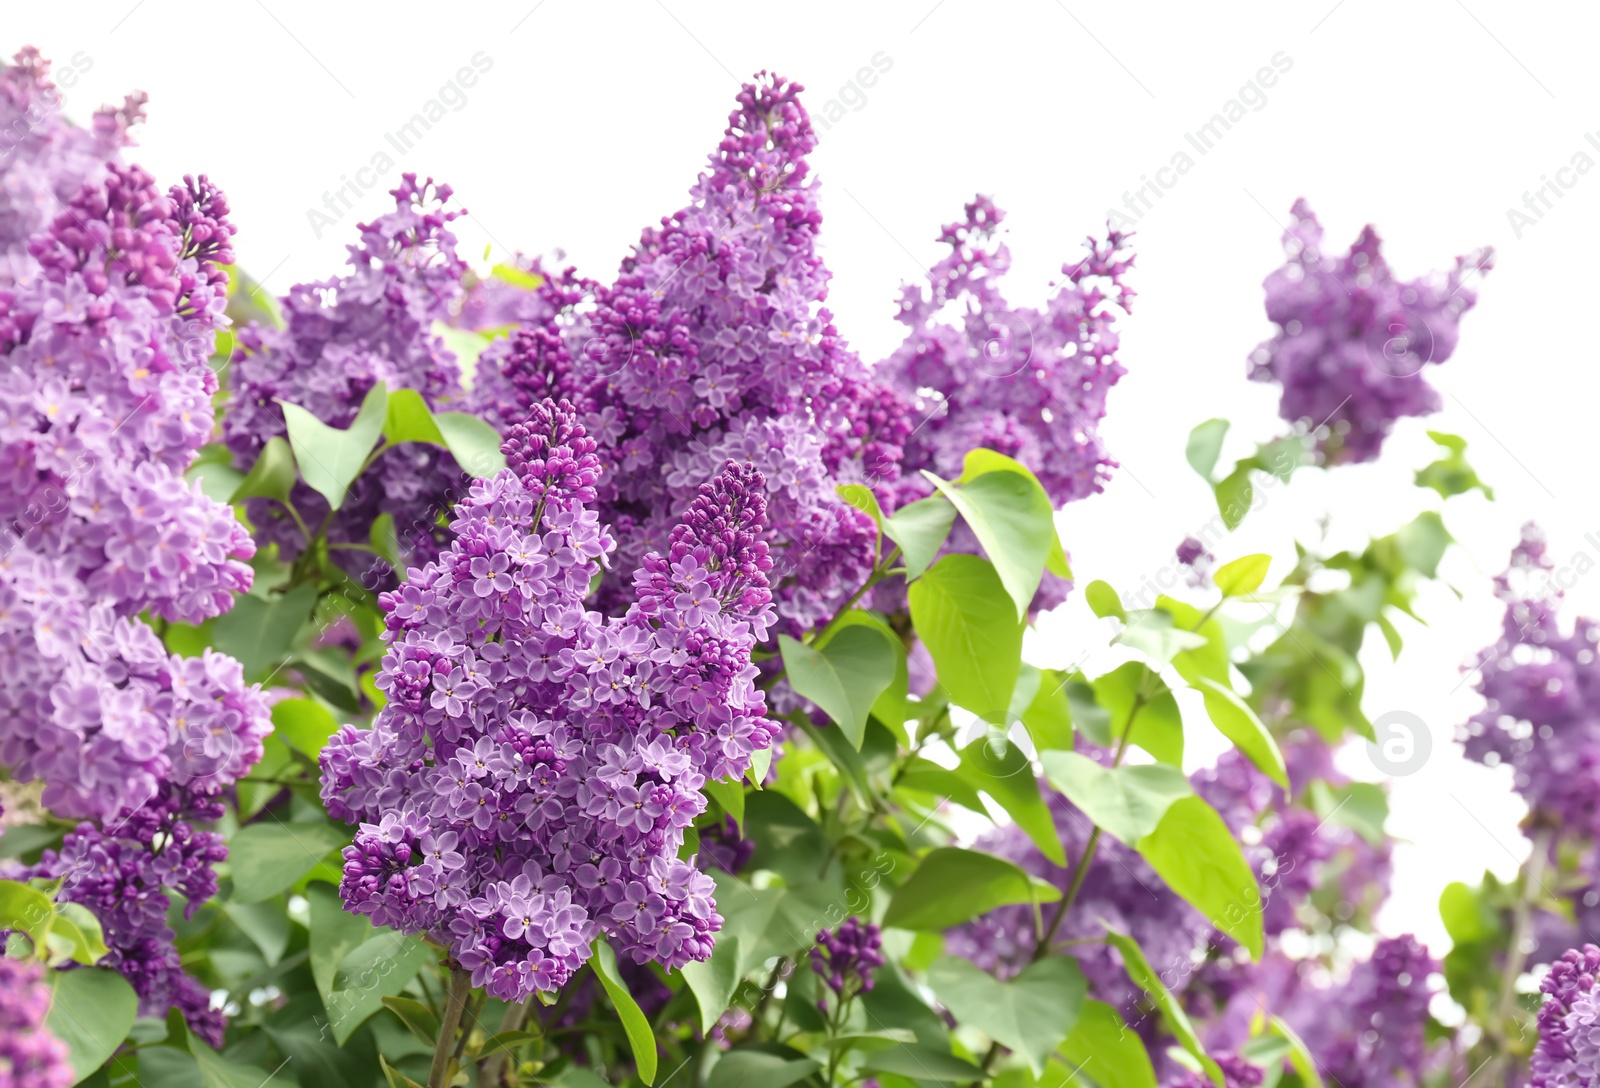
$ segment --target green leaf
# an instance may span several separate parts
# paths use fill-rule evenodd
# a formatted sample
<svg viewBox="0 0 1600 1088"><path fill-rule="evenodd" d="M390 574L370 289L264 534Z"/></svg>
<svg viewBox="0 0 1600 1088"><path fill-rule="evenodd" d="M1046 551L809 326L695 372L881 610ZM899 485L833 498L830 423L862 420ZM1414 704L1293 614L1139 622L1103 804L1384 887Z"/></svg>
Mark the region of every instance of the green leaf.
<svg viewBox="0 0 1600 1088"><path fill-rule="evenodd" d="M751 1088L758 1085L762 1088L785 1088L809 1077L823 1068L819 1062L806 1058L784 1048L783 1055L748 1047L728 1051L712 1070L707 1083L708 1088Z"/></svg>
<svg viewBox="0 0 1600 1088"><path fill-rule="evenodd" d="M255 463L227 500L232 505L254 497L271 498L287 505L297 472L294 456L287 441L281 436L274 436L267 441Z"/></svg>
<svg viewBox="0 0 1600 1088"><path fill-rule="evenodd" d="M846 504L867 514L873 521L881 538L884 518L881 509L874 494L868 487L858 484L843 484L836 487L836 493Z"/></svg>
<svg viewBox="0 0 1600 1088"><path fill-rule="evenodd" d="M284 901L280 900L249 904L228 901L221 906L225 914L257 946L268 966L275 966L287 949L290 938L290 924Z"/></svg>
<svg viewBox="0 0 1600 1088"><path fill-rule="evenodd" d="M369 532L369 544L379 556L398 569L400 564L400 550L393 514L385 512L375 516Z"/></svg>
<svg viewBox="0 0 1600 1088"><path fill-rule="evenodd" d="M449 351L456 356L457 366L464 379L474 376L479 357L484 349L495 340L494 336L482 331L457 328L437 320L433 323L431 331L441 339Z"/></svg>
<svg viewBox="0 0 1600 1088"><path fill-rule="evenodd" d="M1093 823L1125 844L1136 845L1159 827L1171 808L1182 800L1192 798L1192 787L1180 769L1166 764L1124 765L1113 768L1104 767L1077 752L1041 752L1041 758L1048 781L1085 813Z"/></svg>
<svg viewBox="0 0 1600 1088"><path fill-rule="evenodd" d="M1100 747L1109 747L1112 743L1110 711L1099 704L1093 686L1081 673L1075 672L1068 678L1064 691L1072 721L1077 729L1092 743Z"/></svg>
<svg viewBox="0 0 1600 1088"><path fill-rule="evenodd" d="M1089 583L1085 590L1085 599L1096 616L1102 618L1110 616L1125 620L1126 612L1120 598L1113 587L1101 580L1096 580Z"/></svg>
<svg viewBox="0 0 1600 1088"><path fill-rule="evenodd" d="M1270 1030L1288 1041L1290 1045L1289 1059L1291 1066L1299 1076L1303 1088L1323 1088L1324 1083L1321 1077L1318 1064L1301 1038L1288 1024L1278 1017L1272 1015L1269 1019Z"/></svg>
<svg viewBox="0 0 1600 1088"><path fill-rule="evenodd" d="M1142 988L1161 1012L1170 1031L1184 1049L1196 1059L1217 1088L1228 1088L1222 1070L1206 1051L1186 1013L1152 966L1135 940L1105 924L1108 940L1121 954L1125 969L1131 981Z"/></svg>
<svg viewBox="0 0 1600 1088"><path fill-rule="evenodd" d="M861 1071L869 1073L892 1073L918 1081L966 1084L981 1081L984 1075L979 1067L946 1051L916 1043L908 1043L869 1054L862 1063Z"/></svg>
<svg viewBox="0 0 1600 1088"><path fill-rule="evenodd" d="M1051 547L1056 538L1050 500L1033 475L1012 471L988 471L958 487L925 470L924 474L962 515L995 567L1003 585L1014 602L1019 620L1025 618L1041 581Z"/></svg>
<svg viewBox="0 0 1600 1088"><path fill-rule="evenodd" d="M414 1036L425 1045L431 1049L436 1043L439 1031L439 1025L436 1015L424 1004L411 998L390 995L382 998L382 1005L394 1013Z"/></svg>
<svg viewBox="0 0 1600 1088"><path fill-rule="evenodd" d="M201 459L195 462L183 475L186 483L200 482L202 493L215 502L229 504L245 478L244 474L225 461Z"/></svg>
<svg viewBox="0 0 1600 1088"><path fill-rule="evenodd" d="M1211 482L1223 442L1230 425L1226 419L1214 418L1198 425L1191 430L1186 446L1186 458L1191 467L1207 482Z"/></svg>
<svg viewBox="0 0 1600 1088"><path fill-rule="evenodd" d="M1251 479L1252 465L1248 462L1243 462L1230 474L1215 484L1215 495L1219 511L1227 528L1231 531L1237 528L1249 511L1253 503L1254 489Z"/></svg>
<svg viewBox="0 0 1600 1088"><path fill-rule="evenodd" d="M444 443L461 468L473 477L489 477L506 467L506 459L500 448L502 439L490 424L476 416L461 412L440 412L432 417L443 438Z"/></svg>
<svg viewBox="0 0 1600 1088"><path fill-rule="evenodd" d="M348 829L329 823L285 823L275 821L247 825L234 834L228 846L234 886L232 901L244 903L260 902L289 889L314 868L329 852L349 844L352 835Z"/></svg>
<svg viewBox="0 0 1600 1088"><path fill-rule="evenodd" d="M318 595L317 586L308 583L269 598L248 594L235 596L234 608L213 620L212 640L216 649L238 659L243 664L245 681L251 683L261 682L287 663L296 636L309 620Z"/></svg>
<svg viewBox="0 0 1600 1088"><path fill-rule="evenodd" d="M1041 797L1031 762L1018 746L999 737L978 739L961 751L959 770L963 778L974 787L986 793L1006 811L1048 859L1058 866L1066 866L1066 856L1050 810Z"/></svg>
<svg viewBox="0 0 1600 1088"><path fill-rule="evenodd" d="M131 986L115 971L98 967L48 973L53 993L46 1024L49 1031L66 1045L77 1084L99 1069L127 1036L137 1017L139 1000Z"/></svg>
<svg viewBox="0 0 1600 1088"><path fill-rule="evenodd" d="M432 412L420 392L410 389L399 389L389 393L386 416L382 432L388 446L406 442L418 442L444 446L444 438L434 420Z"/></svg>
<svg viewBox="0 0 1600 1088"><path fill-rule="evenodd" d="M1447 451L1442 457L1415 473L1416 486L1431 488L1444 498L1465 493L1474 489L1481 490L1486 498L1493 501L1494 491L1482 482L1475 470L1465 459L1466 441L1458 436L1430 430L1426 433L1436 443Z"/></svg>
<svg viewBox="0 0 1600 1088"><path fill-rule="evenodd" d="M1355 831L1373 847L1382 847L1387 837L1385 826L1389 814L1388 795L1377 783L1353 782L1336 788L1321 780L1311 782L1307 792L1308 804L1319 817Z"/></svg>
<svg viewBox="0 0 1600 1088"><path fill-rule="evenodd" d="M896 786L938 796L942 800L950 800L974 812L987 815L976 789L965 777L956 771L944 768L922 757L912 757L904 766L896 779Z"/></svg>
<svg viewBox="0 0 1600 1088"><path fill-rule="evenodd" d="M388 388L380 381L369 390L357 415L345 430L330 427L304 408L279 400L285 419L289 440L303 480L326 498L334 511L341 507L353 482L360 473L380 436L385 422Z"/></svg>
<svg viewBox="0 0 1600 1088"><path fill-rule="evenodd" d="M380 1068L384 1075L388 1088L423 1088L422 1085L390 1066L381 1053L378 1057Z"/></svg>
<svg viewBox="0 0 1600 1088"><path fill-rule="evenodd" d="M382 929L372 933L374 927L368 926L370 937L342 956L322 996L330 1027L336 1043L342 1047L370 1016L383 1006L385 996L397 994L407 986L434 954L421 940L392 930Z"/></svg>
<svg viewBox="0 0 1600 1088"><path fill-rule="evenodd" d="M594 970L618 1014L632 1050L638 1075L646 1085L653 1085L657 1067L657 1047L649 1022L628 990L618 971L614 952L603 938L595 938L592 961Z"/></svg>
<svg viewBox="0 0 1600 1088"><path fill-rule="evenodd" d="M1070 750L1074 747L1074 728L1072 711L1067 689L1069 682L1066 674L1058 670L1041 670L1035 694L1019 716L1037 750L1055 749ZM1024 665L1024 672L1031 667Z"/></svg>
<svg viewBox="0 0 1600 1088"><path fill-rule="evenodd" d="M1441 892L1439 906L1440 916L1453 943L1458 947L1480 942L1496 936L1499 930L1495 912L1473 889L1460 882L1453 882Z"/></svg>
<svg viewBox="0 0 1600 1088"><path fill-rule="evenodd" d="M1020 903L1039 903L1060 900L1060 890L1035 882L1017 865L989 854L952 847L940 847L928 853L904 884L894 890L882 924L906 929L943 930L962 923L999 906Z"/></svg>
<svg viewBox="0 0 1600 1088"><path fill-rule="evenodd" d="M1172 802L1156 829L1133 845L1169 886L1221 930L1243 945L1258 960L1263 948L1262 900L1254 873L1220 815L1199 796L1188 796Z"/></svg>
<svg viewBox="0 0 1600 1088"><path fill-rule="evenodd" d="M679 971L696 999L700 1016L700 1029L703 1036L708 1034L729 1006L741 979L738 969L740 960L739 938L735 936L731 938L723 937L717 940L711 959L703 962L689 961Z"/></svg>
<svg viewBox="0 0 1600 1088"><path fill-rule="evenodd" d="M1020 669L1024 623L1017 616L991 563L979 557L962 554L946 555L909 588L911 620L937 666L939 681L951 700L988 721L1004 721Z"/></svg>
<svg viewBox="0 0 1600 1088"><path fill-rule="evenodd" d="M1182 765L1184 742L1182 719L1175 697L1160 676L1142 662L1130 661L1093 681L1094 701L1109 713L1108 740L1119 740L1126 734L1130 736L1130 741L1160 761L1176 767Z"/></svg>
<svg viewBox="0 0 1600 1088"><path fill-rule="evenodd" d="M273 1074L256 1066L239 1064L223 1057L191 1034L189 1041L189 1050L200 1071L204 1088L263 1088Z"/></svg>
<svg viewBox="0 0 1600 1088"><path fill-rule="evenodd" d="M928 983L960 1024L980 1029L994 1039L1022 1056L1036 1076L1042 1072L1044 1062L1075 1026L1088 985L1075 960L1068 957L1050 957L1031 964L1011 980L1003 983L967 960L943 955L928 971Z"/></svg>
<svg viewBox="0 0 1600 1088"><path fill-rule="evenodd" d="M271 715L276 735L289 746L316 762L329 737L339 728L337 719L322 704L311 698L288 698L273 704Z"/></svg>
<svg viewBox="0 0 1600 1088"><path fill-rule="evenodd" d="M1212 580L1224 597L1244 596L1254 592L1263 582L1270 566L1271 556L1264 554L1250 554L1234 560L1213 571Z"/></svg>
<svg viewBox="0 0 1600 1088"><path fill-rule="evenodd" d="M1201 692L1208 714L1216 728L1247 756L1259 770L1287 791L1290 787L1283 755L1275 739L1252 709L1232 690L1206 677L1199 677L1195 688Z"/></svg>
<svg viewBox="0 0 1600 1088"><path fill-rule="evenodd" d="M494 278L531 292L544 284L544 277L527 271L516 266L500 263L493 266L490 275Z"/></svg>
<svg viewBox="0 0 1600 1088"><path fill-rule="evenodd" d="M909 678L906 649L898 634L873 611L857 608L842 614L831 629L820 634L814 645L817 650L824 650L840 632L853 626L868 627L877 631L891 648L895 656L895 667L893 680L874 702L870 714L884 724L902 743L909 746L905 728L909 690Z"/></svg>
<svg viewBox="0 0 1600 1088"><path fill-rule="evenodd" d="M958 512L950 503L938 496L906 504L882 522L883 533L899 546L909 580L917 579L925 572L943 546Z"/></svg>
<svg viewBox="0 0 1600 1088"><path fill-rule="evenodd" d="M1088 1000L1083 1003L1077 1021L1059 1051L1069 1066L1079 1070L1101 1088L1156 1088L1157 1082L1148 1054L1138 1033L1129 1029L1113 1007L1100 1001Z"/></svg>
<svg viewBox="0 0 1600 1088"><path fill-rule="evenodd" d="M536 1042L543 1038L540 1033L520 1030L498 1032L488 1037L475 1057L479 1059L504 1051L514 1050L529 1043Z"/></svg>
<svg viewBox="0 0 1600 1088"><path fill-rule="evenodd" d="M1444 526L1441 517L1436 512L1426 511L1399 530L1396 535L1401 554L1409 566L1429 578L1436 577L1438 564L1453 538Z"/></svg>
<svg viewBox="0 0 1600 1088"><path fill-rule="evenodd" d="M779 642L787 676L795 692L818 705L843 731L853 747L860 750L868 717L876 700L895 682L897 660L894 648L876 628L854 624L839 631L819 650L780 633Z"/></svg>
<svg viewBox="0 0 1600 1088"><path fill-rule="evenodd" d="M742 833L744 823L745 793L741 782L728 780L705 781L703 788L705 794L717 802L728 815L732 816Z"/></svg>
<svg viewBox="0 0 1600 1088"><path fill-rule="evenodd" d="M1131 611L1125 617L1126 626L1114 641L1140 652L1161 666L1174 662L1179 655L1207 646L1207 638L1197 633L1183 630L1177 626L1172 615L1162 608Z"/></svg>
<svg viewBox="0 0 1600 1088"><path fill-rule="evenodd" d="M1221 625L1215 617L1208 617L1194 606L1162 594L1157 599L1156 608L1171 615L1175 625L1183 630L1194 632L1206 640L1205 645L1182 651L1172 658L1172 666L1186 682L1194 687L1200 677L1207 677L1226 687L1230 687L1229 652Z"/></svg>
<svg viewBox="0 0 1600 1088"><path fill-rule="evenodd" d="M46 938L56 917L55 905L48 895L23 883L10 880L0 880L0 930L18 930L26 934L41 958L46 950Z"/></svg>
<svg viewBox="0 0 1600 1088"><path fill-rule="evenodd" d="M96 915L80 904L68 900L55 904L57 914L51 926L48 940L51 945L60 947L62 955L81 965L92 966L109 954L100 921Z"/></svg>

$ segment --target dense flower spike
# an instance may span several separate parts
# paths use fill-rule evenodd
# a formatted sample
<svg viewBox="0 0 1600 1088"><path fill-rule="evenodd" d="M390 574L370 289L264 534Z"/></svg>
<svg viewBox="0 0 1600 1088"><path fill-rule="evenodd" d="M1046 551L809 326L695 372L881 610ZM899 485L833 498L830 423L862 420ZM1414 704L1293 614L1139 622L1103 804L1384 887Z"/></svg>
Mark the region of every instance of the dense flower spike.
<svg viewBox="0 0 1600 1088"><path fill-rule="evenodd" d="M765 485L756 470L731 464L702 488L660 553L646 555L634 579L636 601L622 618L608 621L583 606L592 578L608 560L614 543L593 509L601 469L595 445L569 404L543 401L503 444L509 467L475 484L456 511L450 548L382 599L389 645L379 682L390 700L370 732L347 726L323 750L323 795L331 814L362 825L346 856L341 892L349 909L382 923L435 936L492 994L512 1000L560 987L586 959L591 941L601 933L635 960L673 967L708 957L719 921L708 876L677 857L685 829L704 808L703 783L746 773L753 753L771 745L777 729L766 720L749 654L773 621L764 528Z"/></svg>
<svg viewBox="0 0 1600 1088"><path fill-rule="evenodd" d="M1290 423L1314 428L1318 447L1327 464L1375 459L1397 418L1430 414L1439 408L1438 396L1422 373L1425 365L1445 363L1457 348L1460 319L1477 301L1469 279L1492 268L1492 248L1457 258L1454 269L1409 281L1396 280L1380 252L1381 242L1371 225L1365 228L1346 256L1323 253L1323 229L1303 198L1292 208L1293 222L1283 234L1288 262L1265 279L1267 316L1279 327L1275 336L1257 347L1251 357L1250 378L1281 385L1280 415Z"/></svg>
<svg viewBox="0 0 1600 1088"><path fill-rule="evenodd" d="M1368 960L1357 965L1348 981L1334 991L1303 1002L1289 1018L1325 1070L1324 1077L1349 1088L1387 1088L1394 1085L1422 1085L1428 1005L1433 993L1430 979L1440 968L1415 937L1406 936L1381 940Z"/></svg>
<svg viewBox="0 0 1600 1088"><path fill-rule="evenodd" d="M118 161L121 149L131 144L127 130L142 119L146 96L140 92L127 96L122 107L104 107L95 113L88 129L72 124L64 117L65 95L50 79L50 63L32 46L18 52L10 65L0 65L0 288L24 278L32 264L27 252L27 240L48 225L62 207L72 200L86 182L99 183L109 162ZM78 74L78 65L92 64L82 52L74 58L72 77Z"/></svg>
<svg viewBox="0 0 1600 1088"><path fill-rule="evenodd" d="M851 916L833 930L825 929L818 933L811 955L812 968L835 994L845 999L874 989L874 971L884 964L881 932L877 925L870 923L863 925L858 917Z"/></svg>
<svg viewBox="0 0 1600 1088"><path fill-rule="evenodd" d="M1529 1088L1593 1088L1600 1083L1600 991L1595 987L1600 975L1600 948L1586 944L1582 949L1569 950L1553 964L1540 985L1545 1001L1538 1014L1539 1042L1530 1061Z"/></svg>
<svg viewBox="0 0 1600 1088"><path fill-rule="evenodd" d="M461 294L465 266L457 255L449 224L462 212L447 208L452 188L406 174L393 193L395 210L359 226L360 244L348 246L350 272L323 281L296 285L282 301L283 329L252 324L240 331L222 432L240 470L250 469L268 440L287 431L279 400L303 407L331 427L348 428L373 385L416 390L436 410L461 391L456 360L432 327L446 318ZM437 553L440 519L462 474L449 454L431 445L407 443L389 450L359 478L327 530L330 542L366 544L372 519L384 512L393 515L401 550L421 563ZM250 502L250 517L262 539L277 543L287 559L305 547L304 535L279 504L259 498ZM316 526L327 513L327 501L301 482L290 497L306 524ZM356 552L343 551L346 562L357 563Z"/></svg>
<svg viewBox="0 0 1600 1088"><path fill-rule="evenodd" d="M66 1088L77 1079L69 1062L67 1046L49 1032L44 1022L50 1005L50 990L43 980L41 968L37 963L0 957L0 1088Z"/></svg>
<svg viewBox="0 0 1600 1088"><path fill-rule="evenodd" d="M1595 660L1600 643L1600 622L1578 618L1570 635L1562 633L1558 622L1559 590L1551 592L1551 563L1545 554L1545 541L1535 526L1528 525L1512 555L1510 568L1495 581L1506 608L1501 639L1480 653L1472 669L1487 705L1460 730L1466 757L1493 766L1505 763L1514 771L1513 786L1529 805L1529 824L1600 838L1600 734L1594 726L1594 708L1600 705L1600 664Z"/></svg>
<svg viewBox="0 0 1600 1088"><path fill-rule="evenodd" d="M477 362L471 389L464 401L466 409L495 425L501 433L525 419L532 406L547 397L569 400L583 413L594 407L587 394L588 379L581 376L578 362L590 340L587 315L578 309L595 291L595 285L569 268L559 274L547 273L538 261L524 274L540 281L533 289L495 279L479 281L467 293L455 321L474 330L496 330L509 322L517 326L507 336L496 339L484 348ZM603 419L591 418L588 422L602 435L607 433ZM614 409L603 418L616 419Z"/></svg>

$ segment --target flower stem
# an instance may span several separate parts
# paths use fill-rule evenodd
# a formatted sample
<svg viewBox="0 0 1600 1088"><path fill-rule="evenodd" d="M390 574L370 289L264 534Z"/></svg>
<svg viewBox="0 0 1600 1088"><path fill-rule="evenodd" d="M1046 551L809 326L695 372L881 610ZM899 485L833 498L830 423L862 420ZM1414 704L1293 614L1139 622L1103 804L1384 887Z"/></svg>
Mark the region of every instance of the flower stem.
<svg viewBox="0 0 1600 1088"><path fill-rule="evenodd" d="M450 986L447 1001L440 1024L439 1034L429 1075L428 1088L446 1088L448 1070L451 1063L456 1038L467 999L471 991L471 979L469 974L458 966L450 967Z"/></svg>

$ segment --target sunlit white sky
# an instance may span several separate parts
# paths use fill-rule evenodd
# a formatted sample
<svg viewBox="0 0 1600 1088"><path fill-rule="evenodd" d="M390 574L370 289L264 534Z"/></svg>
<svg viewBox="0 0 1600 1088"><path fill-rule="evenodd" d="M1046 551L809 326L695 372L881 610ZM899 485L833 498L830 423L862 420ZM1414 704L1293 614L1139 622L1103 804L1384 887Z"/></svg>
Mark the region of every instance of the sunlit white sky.
<svg viewBox="0 0 1600 1088"><path fill-rule="evenodd" d="M230 195L241 263L275 291L335 272L354 223L382 211L399 168L451 181L471 215L457 224L465 253L564 252L589 275L609 275L643 226L675 209L720 135L739 80L764 67L807 84L814 114L839 101L816 156L837 325L868 360L884 356L899 340L892 314L898 287L939 257L935 234L976 191L992 194L1009 213L1012 299L1034 305L1084 236L1275 57L1292 63L1248 113L1138 222L1137 308L1124 328L1127 376L1112 393L1103 436L1122 466L1105 494L1070 507L1059 520L1078 575L1133 588L1213 513L1209 495L1182 458L1189 427L1215 415L1235 422L1224 463L1278 432L1272 388L1244 381L1246 354L1268 334L1259 283L1281 259L1279 235L1294 198L1306 195L1339 245L1374 222L1400 275L1413 277L1486 243L1500 250L1454 359L1431 372L1446 406L1434 419L1402 425L1379 464L1297 476L1227 544L1221 557L1267 550L1288 570L1294 538L1313 539L1323 516L1337 546L1393 530L1433 495L1410 486L1411 472L1433 458L1426 426L1459 433L1498 500L1452 499L1443 513L1457 539L1441 586L1426 594L1398 666L1375 637L1365 653L1368 715L1406 709L1429 723L1434 755L1419 772L1392 782L1398 870L1383 929L1415 932L1443 952L1436 897L1447 881L1511 874L1527 849L1506 775L1462 763L1451 732L1480 705L1459 665L1495 636L1499 613L1488 587L1524 520L1539 520L1563 561L1581 552L1600 562L1600 514L1594 496L1594 262L1582 253L1600 233L1600 175L1577 175L1541 219L1516 230L1507 212L1574 158L1596 127L1595 10L1575 4L1532 7L1503 0L1355 0L1207 5L1039 0L776 4L690 2L339 5L290 0L196 6L168 0L86 0L6 7L7 52L27 42L83 70L67 103L76 118L136 87L152 96L136 159L163 179L205 170ZM1077 599L1043 622L1029 652L1042 664L1077 662L1108 634ZM380 178L357 172L476 55L481 76L445 94L455 106ZM320 238L307 213L347 179L379 180ZM1585 577L1568 594L1571 611L1600 611L1600 578ZM1352 774L1380 778L1359 747L1345 754ZM1116 661L1102 652L1083 663L1094 674Z"/></svg>

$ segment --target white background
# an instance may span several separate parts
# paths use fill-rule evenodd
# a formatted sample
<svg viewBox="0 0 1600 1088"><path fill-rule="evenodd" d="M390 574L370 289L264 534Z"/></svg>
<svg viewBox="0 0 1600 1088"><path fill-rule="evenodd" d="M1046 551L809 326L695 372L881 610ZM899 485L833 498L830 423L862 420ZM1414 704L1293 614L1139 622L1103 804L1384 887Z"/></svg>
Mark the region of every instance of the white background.
<svg viewBox="0 0 1600 1088"><path fill-rule="evenodd" d="M1173 546L1215 512L1181 453L1190 426L1217 414L1235 421L1224 463L1279 432L1273 388L1244 381L1246 354L1268 334L1259 283L1281 260L1279 236L1294 198L1308 196L1340 250L1367 221L1377 224L1396 272L1411 278L1486 243L1500 250L1453 360L1430 371L1446 402L1438 417L1403 424L1378 465L1299 475L1225 547L1221 558L1266 549L1288 570L1294 537L1313 540L1326 513L1334 542L1353 546L1408 519L1420 498L1409 474L1433 457L1425 426L1460 433L1498 500L1452 499L1444 516L1462 544L1444 571L1464 600L1440 588L1422 602L1429 629L1403 623L1408 649L1396 667L1375 637L1366 649L1368 715L1407 709L1430 723L1434 756L1418 773L1392 782L1398 873L1383 929L1418 931L1439 953L1448 948L1434 906L1446 881L1513 872L1527 849L1506 775L1461 762L1452 730L1480 705L1459 666L1498 632L1489 583L1527 518L1545 525L1563 561L1582 551L1600 562L1600 510L1593 504L1595 231L1600 221L1600 171L1585 177L1518 239L1506 211L1571 159L1600 122L1591 10L1488 0L1358 0L1216 5L1071 1L754 4L690 2L353 5L286 0L198 5L167 0L7 4L5 50L31 42L61 62L82 51L93 64L68 96L75 119L137 87L152 97L134 158L164 180L204 170L228 191L241 262L275 291L336 272L356 221L379 213L401 168L452 182L472 216L457 223L465 254L564 251L588 275L608 277L643 226L676 209L721 133L739 80L764 67L805 83L814 115L881 52L893 65L829 131L815 155L837 325L869 361L889 352L901 333L891 317L899 286L940 256L934 235L976 191L992 194L1009 214L1012 300L1032 305L1126 191L1189 145L1184 141L1281 50L1294 67L1138 224L1137 300L1102 436L1122 465L1106 494L1070 507L1060 521L1080 582L1100 576L1127 588L1169 563ZM316 238L306 213L359 168L479 50L494 66L336 227ZM1075 663L1107 636L1076 596L1029 650L1043 664ZM1569 593L1571 611L1600 611L1600 578L1586 577ZM1358 747L1343 759L1353 773L1381 778ZM1084 664L1092 674L1114 663L1102 653Z"/></svg>

